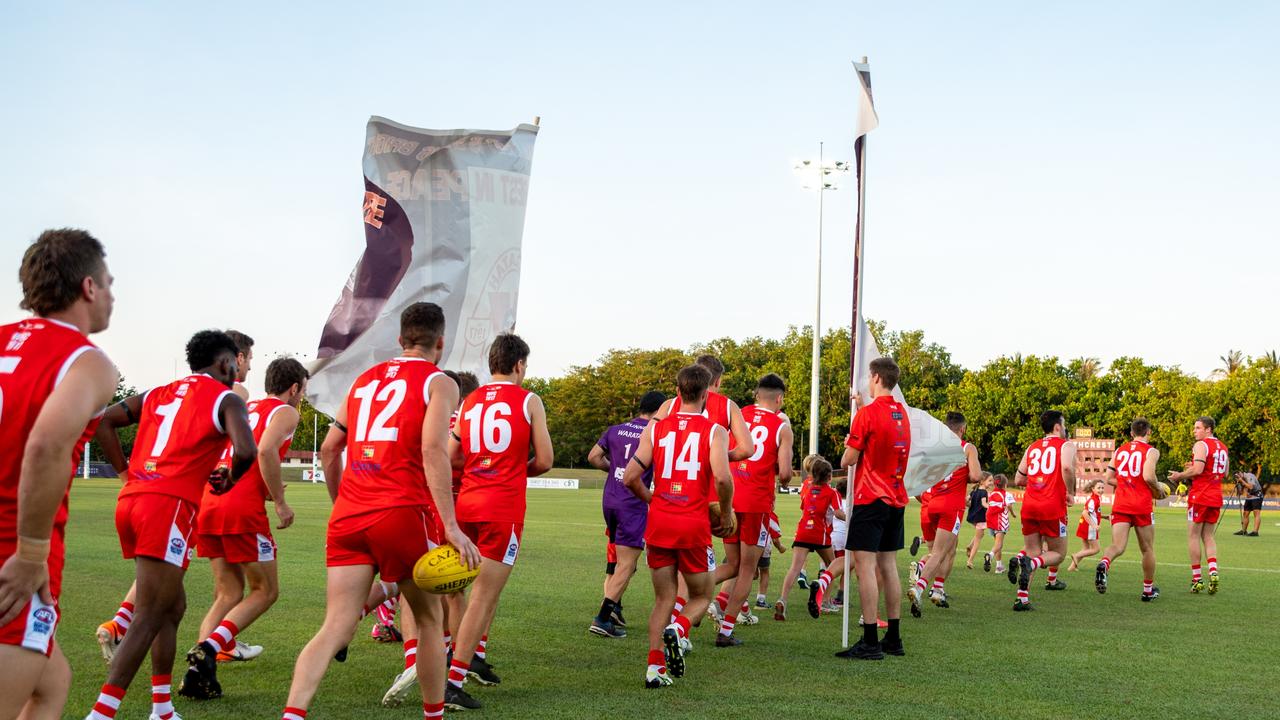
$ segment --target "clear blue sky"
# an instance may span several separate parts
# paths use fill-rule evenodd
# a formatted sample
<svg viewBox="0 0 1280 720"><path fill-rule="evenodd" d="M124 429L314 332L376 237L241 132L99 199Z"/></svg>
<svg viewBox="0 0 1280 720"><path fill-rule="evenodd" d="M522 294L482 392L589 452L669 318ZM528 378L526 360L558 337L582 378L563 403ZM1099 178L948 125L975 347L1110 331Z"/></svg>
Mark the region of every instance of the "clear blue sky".
<svg viewBox="0 0 1280 720"><path fill-rule="evenodd" d="M313 353L322 323L362 247L360 159L366 118L375 113L417 126L508 128L542 115L527 218L519 329L533 345L532 373L553 375L617 347L682 346L719 336L782 335L788 325L811 323L816 199L799 188L790 166L826 141L829 155L849 159L854 108L852 58L870 55L881 126L870 138L865 311L895 329L920 328L969 368L1007 353L1112 357L1129 354L1207 375L1230 347L1255 355L1280 346L1278 277L1280 188L1278 5L1267 3L824 3L649 3L619 10L605 4L404 2L297 5L291 12L248 2L187 6L25 2L0 9L0 265L14 270L26 243L47 226L86 226L106 242L118 286L117 314L101 341L133 384L170 380L188 334L202 326L235 326L258 338L258 354ZM853 195L850 188L828 195L824 324L848 323ZM17 278L0 285L0 321L19 317Z"/></svg>

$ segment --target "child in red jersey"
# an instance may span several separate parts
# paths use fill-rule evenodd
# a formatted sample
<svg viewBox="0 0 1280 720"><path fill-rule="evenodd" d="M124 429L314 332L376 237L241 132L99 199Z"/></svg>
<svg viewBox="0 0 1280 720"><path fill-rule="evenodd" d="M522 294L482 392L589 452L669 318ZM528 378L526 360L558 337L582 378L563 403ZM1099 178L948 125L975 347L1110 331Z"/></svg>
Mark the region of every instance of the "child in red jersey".
<svg viewBox="0 0 1280 720"><path fill-rule="evenodd" d="M1100 550L1099 540L1101 520L1106 519L1101 513L1101 494L1106 486L1104 481L1098 480L1093 483L1090 489L1091 493L1085 503L1080 516L1080 521L1075 535L1083 541L1083 548L1070 556L1071 560L1068 570L1073 571L1078 569L1079 561L1086 557L1098 554Z"/></svg>

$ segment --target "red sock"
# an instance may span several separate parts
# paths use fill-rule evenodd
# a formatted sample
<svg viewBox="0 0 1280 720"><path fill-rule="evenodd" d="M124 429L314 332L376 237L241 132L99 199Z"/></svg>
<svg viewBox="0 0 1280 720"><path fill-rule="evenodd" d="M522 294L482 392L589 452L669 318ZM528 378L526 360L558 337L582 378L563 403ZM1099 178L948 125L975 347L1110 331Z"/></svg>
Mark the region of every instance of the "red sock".
<svg viewBox="0 0 1280 720"><path fill-rule="evenodd" d="M1029 595L1028 591L1019 589L1017 592L1017 601L1021 603L1029 603Z"/></svg>
<svg viewBox="0 0 1280 720"><path fill-rule="evenodd" d="M937 590L944 590L944 585L945 579L942 577L935 577L932 585L932 589Z"/></svg>
<svg viewBox="0 0 1280 720"><path fill-rule="evenodd" d="M726 613L720 625L719 634L724 636L728 636L732 634L734 626L736 622L736 618L731 614Z"/></svg>
<svg viewBox="0 0 1280 720"><path fill-rule="evenodd" d="M171 675L153 675L151 679L152 687L152 694L153 714L161 720L171 720L174 716L174 709L171 699Z"/></svg>
<svg viewBox="0 0 1280 720"><path fill-rule="evenodd" d="M684 607L687 603L687 599L679 596L677 596L675 601L674 612L679 613Z"/></svg>
<svg viewBox="0 0 1280 720"><path fill-rule="evenodd" d="M1111 562L1111 558L1104 557L1100 563L1103 567L1104 570L1109 570Z"/></svg>
<svg viewBox="0 0 1280 720"><path fill-rule="evenodd" d="M1058 568L1057 566L1053 566L1048 568L1049 572L1048 571L1047 581L1052 584L1057 578Z"/></svg>
<svg viewBox="0 0 1280 720"><path fill-rule="evenodd" d="M448 675L448 683L457 688L461 689L466 679L469 669L470 663L463 663L456 656L451 662Z"/></svg>
<svg viewBox="0 0 1280 720"><path fill-rule="evenodd" d="M648 664L651 666L665 667L665 655L663 650L659 650L651 649L648 654Z"/></svg>
<svg viewBox="0 0 1280 720"><path fill-rule="evenodd" d="M685 615L678 615L674 623L679 627L681 637L688 637L691 626L691 621Z"/></svg>
<svg viewBox="0 0 1280 720"><path fill-rule="evenodd" d="M1218 574L1218 569L1216 557L1208 557L1208 570L1210 574Z"/></svg>
<svg viewBox="0 0 1280 720"><path fill-rule="evenodd" d="M444 706L443 702L435 703L428 703L424 702L423 706L424 718L427 720L432 720L436 718L442 718L444 715Z"/></svg>
<svg viewBox="0 0 1280 720"><path fill-rule="evenodd" d="M238 633L239 629L234 623L228 620L224 620L219 625L206 640L221 652L229 652L236 647L235 637Z"/></svg>
<svg viewBox="0 0 1280 720"><path fill-rule="evenodd" d="M474 655L481 660L486 660L487 634L484 634L480 640L475 650Z"/></svg>
<svg viewBox="0 0 1280 720"><path fill-rule="evenodd" d="M107 684L102 687L97 701L93 707L90 716L94 720L114 720L116 713L125 694L125 690L117 686Z"/></svg>
<svg viewBox="0 0 1280 720"><path fill-rule="evenodd" d="M406 670L415 666L416 662L417 651L418 643L417 639L408 639L404 641L404 668Z"/></svg>
<svg viewBox="0 0 1280 720"><path fill-rule="evenodd" d="M305 720L308 710L291 707L285 707L282 717L282 720Z"/></svg>
<svg viewBox="0 0 1280 720"><path fill-rule="evenodd" d="M1198 564L1193 564L1191 567L1193 579L1193 582L1200 582L1202 579L1201 566Z"/></svg>
<svg viewBox="0 0 1280 720"><path fill-rule="evenodd" d="M818 580L819 589L824 593L828 588L832 579L832 575L828 570L823 570L820 574Z"/></svg>
<svg viewBox="0 0 1280 720"><path fill-rule="evenodd" d="M133 618L134 604L126 601L121 604L113 619L117 627L119 634L123 635L127 630Z"/></svg>
<svg viewBox="0 0 1280 720"><path fill-rule="evenodd" d="M448 652L452 649L453 645L453 637L449 631L445 630L443 633L443 645L446 652Z"/></svg>
<svg viewBox="0 0 1280 720"><path fill-rule="evenodd" d="M1040 568L1044 566L1044 561L1041 556L1037 556L1031 560L1031 570L1033 571Z"/></svg>
<svg viewBox="0 0 1280 720"><path fill-rule="evenodd" d="M715 597L714 601L719 608L722 614L727 613L728 594L725 592L721 592Z"/></svg>

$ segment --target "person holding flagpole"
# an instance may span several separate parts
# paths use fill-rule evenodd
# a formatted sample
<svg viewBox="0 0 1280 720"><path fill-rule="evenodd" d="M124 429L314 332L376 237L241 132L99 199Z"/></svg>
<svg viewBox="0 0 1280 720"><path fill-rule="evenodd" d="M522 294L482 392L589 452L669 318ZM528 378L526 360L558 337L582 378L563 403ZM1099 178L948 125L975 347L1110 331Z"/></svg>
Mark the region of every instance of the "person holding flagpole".
<svg viewBox="0 0 1280 720"><path fill-rule="evenodd" d="M901 592L896 563L897 554L904 546L904 511L908 498L904 482L911 442L911 430L906 407L891 394L899 379L899 368L891 358L882 357L871 361L869 383L872 402L859 408L853 418L841 464L842 469L848 469L853 479L849 492L852 500L846 549L852 553L864 621L862 640L835 655L850 659L881 660L886 654L905 655L899 631ZM888 626L883 641L877 637L876 609L882 593Z"/></svg>

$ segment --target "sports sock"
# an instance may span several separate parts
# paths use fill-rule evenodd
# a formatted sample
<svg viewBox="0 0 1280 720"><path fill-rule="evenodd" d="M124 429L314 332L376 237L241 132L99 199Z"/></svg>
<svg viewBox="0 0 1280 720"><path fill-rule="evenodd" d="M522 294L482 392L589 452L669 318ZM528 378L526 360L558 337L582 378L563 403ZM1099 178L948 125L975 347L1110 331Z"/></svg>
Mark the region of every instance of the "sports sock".
<svg viewBox="0 0 1280 720"><path fill-rule="evenodd" d="M723 636L730 636L732 633L736 622L736 618L733 614L726 613L720 624L719 634Z"/></svg>
<svg viewBox="0 0 1280 720"><path fill-rule="evenodd" d="M762 604L766 603L767 599L765 593L758 593L756 597L756 604Z"/></svg>
<svg viewBox="0 0 1280 720"><path fill-rule="evenodd" d="M151 676L153 715L162 720L171 720L174 716L174 709L171 699L171 675L155 675Z"/></svg>
<svg viewBox="0 0 1280 720"><path fill-rule="evenodd" d="M116 686L104 684L89 716L90 720L114 720L120 704L125 694L125 689Z"/></svg>
<svg viewBox="0 0 1280 720"><path fill-rule="evenodd" d="M739 615L745 616L750 614L750 607L748 603L744 602L741 606Z"/></svg>
<svg viewBox="0 0 1280 720"><path fill-rule="evenodd" d="M665 655L663 650L651 649L648 654L648 664L649 668L665 668Z"/></svg>
<svg viewBox="0 0 1280 720"><path fill-rule="evenodd" d="M824 593L828 588L833 578L831 573L824 569L820 574L817 581L820 590Z"/></svg>
<svg viewBox="0 0 1280 720"><path fill-rule="evenodd" d="M1042 556L1037 556L1031 559L1031 570L1034 571L1044 566L1044 561Z"/></svg>
<svg viewBox="0 0 1280 720"><path fill-rule="evenodd" d="M1153 585L1153 579L1144 579L1143 584L1143 594L1148 596L1153 594L1154 590Z"/></svg>
<svg viewBox="0 0 1280 720"><path fill-rule="evenodd" d="M1027 556L1027 552L1024 550L1020 550L1015 556L1015 558L1019 558Z"/></svg>
<svg viewBox="0 0 1280 720"><path fill-rule="evenodd" d="M1105 557L1099 562L1103 567L1103 569L1109 571L1110 565L1112 561L1111 558Z"/></svg>
<svg viewBox="0 0 1280 720"><path fill-rule="evenodd" d="M1192 582L1199 582L1202 580L1201 565L1197 564L1193 564L1191 567L1192 573Z"/></svg>
<svg viewBox="0 0 1280 720"><path fill-rule="evenodd" d="M282 720L305 720L308 710L290 707L285 707L282 717Z"/></svg>
<svg viewBox="0 0 1280 720"><path fill-rule="evenodd" d="M121 604L113 619L117 627L118 634L122 636L125 634L132 621L134 608L134 604L126 601Z"/></svg>
<svg viewBox="0 0 1280 720"><path fill-rule="evenodd" d="M446 653L452 651L454 642L453 637L449 631L445 630L443 633L443 641L444 649Z"/></svg>
<svg viewBox="0 0 1280 720"><path fill-rule="evenodd" d="M1216 557L1208 557L1208 572L1211 574L1218 574L1218 569Z"/></svg>
<svg viewBox="0 0 1280 720"><path fill-rule="evenodd" d="M612 608L614 604L612 600L605 598L602 602L601 607L595 619L599 622L607 622L611 613Z"/></svg>
<svg viewBox="0 0 1280 720"><path fill-rule="evenodd" d="M483 661L486 660L487 632L481 638L475 650L475 657L476 657Z"/></svg>
<svg viewBox="0 0 1280 720"><path fill-rule="evenodd" d="M891 618L887 620L888 626L883 641L886 642L900 642L899 627L899 619L895 618Z"/></svg>
<svg viewBox="0 0 1280 720"><path fill-rule="evenodd" d="M1028 591L1019 589L1017 592L1017 602L1025 604L1029 603L1029 595Z"/></svg>
<svg viewBox="0 0 1280 720"><path fill-rule="evenodd" d="M677 615L677 616L673 623L677 626L681 637L687 638L689 634L691 626L691 622L688 617L681 615Z"/></svg>
<svg viewBox="0 0 1280 720"><path fill-rule="evenodd" d="M403 644L404 650L404 669L408 669L414 667L416 663L418 640L416 639L406 639Z"/></svg>
<svg viewBox="0 0 1280 720"><path fill-rule="evenodd" d="M456 688L461 689L467 677L469 669L470 663L464 663L455 656L451 662L448 674L448 683Z"/></svg>
<svg viewBox="0 0 1280 720"><path fill-rule="evenodd" d="M915 584L915 588L922 592L926 589L927 585L926 580L922 577L918 577L918 578Z"/></svg>
<svg viewBox="0 0 1280 720"><path fill-rule="evenodd" d="M676 622L677 617L679 617L687 601L684 597L677 596L675 602L669 621L669 624Z"/></svg>
<svg viewBox="0 0 1280 720"><path fill-rule="evenodd" d="M222 652L229 652L236 647L235 637L238 633L239 629L234 623L228 620L223 620L205 641L210 644L216 649Z"/></svg>
<svg viewBox="0 0 1280 720"><path fill-rule="evenodd" d="M1053 566L1048 568L1047 582L1052 583L1057 580L1058 566Z"/></svg>
<svg viewBox="0 0 1280 720"><path fill-rule="evenodd" d="M714 601L719 608L722 614L727 612L728 596L728 592L721 592L714 597Z"/></svg>
<svg viewBox="0 0 1280 720"><path fill-rule="evenodd" d="M935 577L932 585L932 590L940 591L944 591L945 578L939 576Z"/></svg>
<svg viewBox="0 0 1280 720"><path fill-rule="evenodd" d="M443 702L435 703L429 703L423 702L423 715L425 720L433 720L437 718L443 718L444 714L444 706Z"/></svg>
<svg viewBox="0 0 1280 720"><path fill-rule="evenodd" d="M863 623L863 636L862 641L866 644L873 645L878 643L877 630L877 626L874 620L872 623Z"/></svg>

